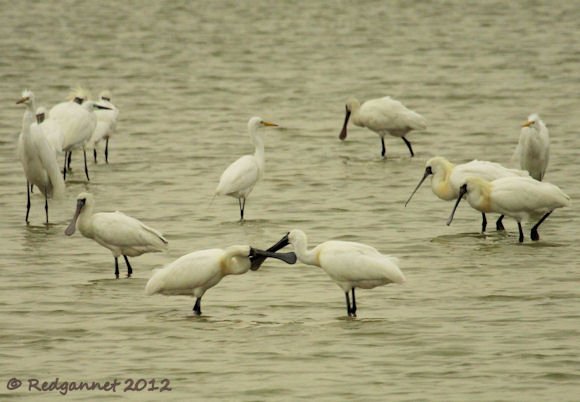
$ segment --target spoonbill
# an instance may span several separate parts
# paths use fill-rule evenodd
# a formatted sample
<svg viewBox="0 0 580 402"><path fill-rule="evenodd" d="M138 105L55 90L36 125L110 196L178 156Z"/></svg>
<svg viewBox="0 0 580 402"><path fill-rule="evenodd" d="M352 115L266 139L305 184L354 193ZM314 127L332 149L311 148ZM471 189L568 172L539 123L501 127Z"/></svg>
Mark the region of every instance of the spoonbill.
<svg viewBox="0 0 580 402"><path fill-rule="evenodd" d="M379 98L366 101L361 105L357 99L353 98L349 99L346 104L346 113L342 129L339 135L339 139L345 140L347 136L347 127L351 114L353 123L360 127L366 127L380 136L382 149L381 156L385 158L386 150L384 140L385 135L389 134L393 136L402 138L409 150L411 157L415 155L410 142L405 136L412 130L426 130L426 120L419 114L407 108L400 102L388 96L387 97Z"/></svg>
<svg viewBox="0 0 580 402"><path fill-rule="evenodd" d="M231 164L222 174L214 195L227 195L238 199L240 211L241 221L244 221L244 212L246 199L262 176L264 171L264 141L257 129L265 127L277 127L277 124L265 121L259 117L252 117L248 123L248 130L252 143L255 147L255 151L253 155L244 155Z"/></svg>
<svg viewBox="0 0 580 402"><path fill-rule="evenodd" d="M521 224L524 220L540 218L531 230L531 238L535 241L539 240L538 228L555 209L570 206L570 197L556 186L550 183L538 181L530 177L507 177L495 180L491 182L479 177L468 177L460 188L459 194L456 203L448 220L447 225L451 224L458 205L465 194L468 202L475 209L482 212L494 212L514 218L518 224L520 243L524 241L524 236Z"/></svg>
<svg viewBox="0 0 580 402"><path fill-rule="evenodd" d="M428 160L425 165L425 171L423 176L404 205L407 206L413 196L427 178L431 175L431 188L433 193L442 200L447 201L455 200L458 196L461 184L464 184L466 178L470 176L474 176L483 178L489 181L504 177L530 177L526 171L514 169L508 169L497 163L492 162L475 160L462 164L456 165L452 163L445 158L440 156L436 156ZM502 214L496 222L496 228L498 231L505 230L502 222L503 216ZM486 231L487 221L485 212L482 211L482 233Z"/></svg>
<svg viewBox="0 0 580 402"><path fill-rule="evenodd" d="M251 267L253 258L276 258L291 264L296 263L296 255L292 253L272 253L253 248L249 246L237 245L222 249L211 249L196 251L183 256L161 269L156 270L148 282L145 289L147 295L159 294L168 295L181 295L192 296L196 298L193 309L194 315L201 315L201 300L205 292L219 283L226 275L238 275L246 273Z"/></svg>
<svg viewBox="0 0 580 402"><path fill-rule="evenodd" d="M542 181L548 166L550 153L550 139L548 129L544 123L537 114L532 114L528 116L528 121L522 125L518 144L513 155L519 158L520 167L524 170L528 171L531 176L538 181Z"/></svg>
<svg viewBox="0 0 580 402"><path fill-rule="evenodd" d="M48 198L60 198L64 193L65 185L59 171L55 153L44 134L40 125L35 122L35 98L32 91L25 90L22 94L22 98L15 103L20 104L24 104L26 108L24 113L21 132L18 139L17 154L22 165L27 181L27 201L25 221L29 223L29 214L31 205L30 196L32 186L36 186L45 197L45 209L46 221L47 225L49 221L48 214Z"/></svg>
<svg viewBox="0 0 580 402"><path fill-rule="evenodd" d="M55 157L62 153L63 138L62 131L58 123L54 119L50 119L47 110L43 107L39 107L36 112L36 116L37 124L41 125L43 131L49 143L55 152Z"/></svg>
<svg viewBox="0 0 580 402"><path fill-rule="evenodd" d="M64 232L68 236L73 235L78 222L78 227L82 235L87 238L92 239L112 252L115 262L115 278L119 278L118 256L123 256L127 266L127 277L131 277L133 270L127 257L135 257L150 252L159 252L167 249L168 242L158 231L147 226L135 218L126 215L119 211L108 213L93 213L95 202L92 194L84 192L78 195L76 210L71 222Z"/></svg>
<svg viewBox="0 0 580 402"><path fill-rule="evenodd" d="M310 250L307 249L307 237L305 233L297 228L288 233L279 241L278 246L288 244L292 245L299 261L305 264L317 266L323 269L326 273L345 293L347 313L349 317L356 317L357 308L355 294L355 288L370 289L379 286L395 283L401 284L405 282L405 278L398 266L399 260L395 257L382 254L373 247L361 243L344 241L327 241ZM352 305L348 293L352 291Z"/></svg>
<svg viewBox="0 0 580 402"><path fill-rule="evenodd" d="M93 153L95 164L97 161L97 145L101 140L105 139L105 149L104 153L105 157L105 162L108 163L108 156L109 140L115 130L119 113L119 109L111 102L112 96L110 90L105 90L100 93L99 98L96 104L97 109L95 111L97 118L97 124L95 129L89 142L89 147L93 147Z"/></svg>

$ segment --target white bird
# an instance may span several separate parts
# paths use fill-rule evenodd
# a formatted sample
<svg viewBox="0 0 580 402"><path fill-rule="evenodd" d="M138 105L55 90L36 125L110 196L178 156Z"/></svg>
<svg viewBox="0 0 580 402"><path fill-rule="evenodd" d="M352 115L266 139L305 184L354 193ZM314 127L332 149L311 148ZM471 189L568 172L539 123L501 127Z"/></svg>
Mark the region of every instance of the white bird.
<svg viewBox="0 0 580 402"><path fill-rule="evenodd" d="M74 234L78 222L78 228L84 237L92 239L102 246L109 249L113 254L115 262L115 277L119 278L118 256L123 256L127 266L127 277L131 276L133 270L127 257L134 257L151 252L160 252L167 249L168 242L158 231L147 226L135 218L126 215L119 211L108 213L93 213L95 202L92 194L84 192L77 195L77 204L75 213L70 224L64 232L68 236Z"/></svg>
<svg viewBox="0 0 580 402"><path fill-rule="evenodd" d="M405 278L398 266L399 260L395 257L382 254L373 247L360 243L344 241L327 241L322 243L310 250L307 249L307 236L302 230L294 229L283 237L278 243L279 247L288 243L292 245L299 261L305 264L317 266L323 269L327 274L345 293L347 314L355 318L357 309L355 294L355 288L369 289L379 286L395 283L401 284L405 282ZM349 291L352 291L352 306L349 296Z"/></svg>
<svg viewBox="0 0 580 402"><path fill-rule="evenodd" d="M252 117L248 123L248 130L252 143L255 147L255 151L253 155L244 155L231 164L222 174L214 195L227 195L238 199L240 210L241 219L243 222L246 199L262 176L264 171L264 141L257 129L265 127L277 127L277 124L271 123L263 120L259 117Z"/></svg>
<svg viewBox="0 0 580 402"><path fill-rule="evenodd" d="M424 175L404 205L406 206L427 177L431 176L431 188L433 193L442 200L449 201L457 199L461 187L465 182L466 178L472 176L480 177L486 180L491 181L504 177L530 177L526 171L507 168L497 163L491 162L474 160L463 164L455 165L442 156L437 156L430 159L426 162ZM496 228L498 231L505 230L502 222L503 216L502 214L496 222ZM486 231L487 221L485 212L482 212L482 233Z"/></svg>
<svg viewBox="0 0 580 402"><path fill-rule="evenodd" d="M45 107L39 107L36 112L36 118L37 122L41 127L49 143L55 152L55 156L57 156L63 152L62 147L64 138L59 124L53 118L51 120Z"/></svg>
<svg viewBox="0 0 580 402"><path fill-rule="evenodd" d="M538 181L529 177L508 177L495 180L491 182L478 177L468 177L461 187L456 203L448 220L447 225L451 224L458 205L465 194L468 202L475 209L482 212L494 212L514 218L518 222L519 236L519 242L524 242L524 237L521 222L530 219L541 217L531 229L531 238L535 241L539 240L538 228L545 219L556 209L570 205L570 197L556 186L550 183Z"/></svg>
<svg viewBox="0 0 580 402"><path fill-rule="evenodd" d="M56 120L60 126L63 134L63 150L65 153L65 161L63 175L66 180L66 174L70 167L71 156L74 149L83 149L85 172L88 181L90 180L86 160L86 144L90 139L97 125L97 117L93 110L95 102L88 100L89 95L87 91L81 88L76 88L71 95L73 99L69 101L60 103L56 105L51 109L49 114L51 118Z"/></svg>
<svg viewBox="0 0 580 402"><path fill-rule="evenodd" d="M532 114L528 116L528 121L522 126L518 144L514 153L514 156L519 158L520 167L528 172L536 180L542 181L548 166L550 154L550 138L548 129L544 123L537 114Z"/></svg>
<svg viewBox="0 0 580 402"><path fill-rule="evenodd" d="M385 135L389 134L393 136L402 138L409 150L412 158L414 154L410 141L405 136L412 130L426 130L426 120L419 114L407 108L400 102L388 96L387 97L379 98L366 101L361 105L357 99L353 98L349 99L346 105L346 113L343 126L339 136L340 140L345 140L347 136L347 127L351 114L353 123L360 127L366 127L380 136L382 149L381 156L385 158L386 150L384 140Z"/></svg>
<svg viewBox="0 0 580 402"><path fill-rule="evenodd" d="M105 162L108 163L109 141L115 130L119 113L119 109L111 102L112 97L111 92L107 90L100 92L99 99L95 105L98 108L94 111L97 117L97 124L88 145L89 148L93 148L93 153L95 164L97 161L97 146L100 141L104 139L105 141L105 149L104 153L105 157Z"/></svg>
<svg viewBox="0 0 580 402"><path fill-rule="evenodd" d="M196 251L183 256L161 269L156 270L146 285L145 291L147 295L159 294L168 295L179 295L192 296L196 298L193 309L194 315L201 315L201 300L205 292L219 283L226 275L238 275L246 273L252 266L252 260L257 257L266 257L276 258L293 265L296 261L295 253L272 253L247 246L237 245L222 249L211 249Z"/></svg>
<svg viewBox="0 0 580 402"><path fill-rule="evenodd" d="M32 186L36 186L45 197L45 208L46 222L48 225L48 198L60 198L64 193L65 185L59 171L56 156L53 150L44 134L40 125L35 122L35 100L34 95L31 91L25 90L17 104L24 104L26 108L23 118L22 129L18 141L17 154L22 165L27 181L27 204L25 222L29 222L29 213L31 205L30 197L30 193Z"/></svg>

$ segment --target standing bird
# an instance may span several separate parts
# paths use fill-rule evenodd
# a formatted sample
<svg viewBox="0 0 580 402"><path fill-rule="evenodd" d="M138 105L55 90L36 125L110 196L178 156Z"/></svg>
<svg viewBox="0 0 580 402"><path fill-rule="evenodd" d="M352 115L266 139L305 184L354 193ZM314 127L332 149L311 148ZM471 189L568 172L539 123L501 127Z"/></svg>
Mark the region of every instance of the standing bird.
<svg viewBox="0 0 580 402"><path fill-rule="evenodd" d="M135 257L150 252L159 252L167 249L168 242L158 231L147 226L138 220L118 211L110 213L93 213L95 201L91 193L82 192L77 197L77 205L75 213L70 224L64 232L68 236L74 234L78 222L78 228L84 237L92 239L102 246L111 250L115 260L115 278L119 278L118 256L123 256L127 266L127 278L132 276L132 268L127 257Z"/></svg>
<svg viewBox="0 0 580 402"><path fill-rule="evenodd" d="M45 107L39 107L36 112L37 123L42 126L42 130L44 133L49 143L53 149L56 157L62 153L63 137L62 131L59 124L53 118L51 120Z"/></svg>
<svg viewBox="0 0 580 402"><path fill-rule="evenodd" d="M148 282L145 289L147 295L159 294L168 295L181 295L192 296L196 298L193 309L194 315L201 315L201 300L205 292L219 283L226 275L238 275L246 273L251 267L253 258L266 258L270 257L279 259L293 265L296 261L296 255L292 253L272 253L256 249L249 246L238 246L229 246L225 249L212 249L196 251L183 256L161 269L156 270Z"/></svg>
<svg viewBox="0 0 580 402"><path fill-rule="evenodd" d="M520 243L524 241L524 236L521 224L524 220L540 218L531 230L531 238L535 241L539 240L538 228L549 215L556 209L570 205L570 197L563 192L555 185L545 182L540 182L529 177L508 177L495 180L491 182L478 177L468 177L460 188L457 201L447 222L447 226L451 224L458 205L465 194L468 202L475 209L482 212L494 212L514 218L518 224Z"/></svg>
<svg viewBox="0 0 580 402"><path fill-rule="evenodd" d="M405 136L412 130L426 130L426 120L419 114L407 108L400 102L388 96L386 97L369 100L361 104L356 98L350 98L346 104L346 113L343 126L338 139L345 140L347 136L347 127L351 114L353 123L360 127L366 127L380 136L382 149L381 156L385 158L386 150L384 140L384 136L388 134L393 136L402 138L409 150L412 158L414 154L410 141Z"/></svg>
<svg viewBox="0 0 580 402"><path fill-rule="evenodd" d="M255 147L255 151L253 155L244 155L231 164L222 174L214 195L227 195L238 199L240 211L241 221L244 221L244 212L246 199L262 176L264 171L264 141L258 129L265 127L276 127L279 125L262 120L260 117L252 117L248 123L248 130L252 143Z"/></svg>
<svg viewBox="0 0 580 402"><path fill-rule="evenodd" d="M550 153L550 139L548 129L544 123L537 114L532 114L528 116L528 121L523 125L521 130L518 144L514 153L514 156L518 157L521 169L528 171L531 176L538 181L542 181L548 166Z"/></svg>
<svg viewBox="0 0 580 402"><path fill-rule="evenodd" d="M401 284L405 282L405 278L398 266L398 258L382 254L373 247L361 243L342 241L327 241L320 244L311 250L307 250L307 236L302 230L294 229L283 237L277 245L291 244L299 261L305 264L317 266L323 269L327 274L345 293L347 314L352 317L356 317L357 308L355 294L355 288L370 289L379 286L395 283ZM352 291L352 305L348 293Z"/></svg>
<svg viewBox="0 0 580 402"><path fill-rule="evenodd" d="M438 156L430 159L426 162L424 175L405 203L405 207L428 176L432 176L431 181L432 192L439 198L445 201L449 201L457 199L461 187L465 182L466 178L472 176L480 177L486 180L491 181L504 177L530 177L526 171L514 169L508 169L497 163L492 162L475 160L463 164L455 165L450 162L444 157ZM503 216L502 214L496 222L496 228L499 232L505 230L502 222ZM486 231L487 222L486 215L482 211L482 233Z"/></svg>
<svg viewBox="0 0 580 402"><path fill-rule="evenodd" d="M115 130L119 113L119 109L112 103L110 91L107 90L100 92L99 99L95 104L97 108L95 112L97 119L97 124L95 129L89 142L89 148L93 148L94 163L97 163L97 145L101 140L105 139L105 149L104 153L105 157L105 162L108 163L109 145L109 140Z"/></svg>
<svg viewBox="0 0 580 402"><path fill-rule="evenodd" d="M23 118L22 129L18 141L17 150L17 154L22 165L27 181L27 201L25 222L29 222L29 213L31 205L30 194L32 186L36 186L45 197L45 208L46 222L48 225L48 198L60 198L64 193L65 185L59 171L56 156L44 133L40 124L35 121L35 100L34 95L31 91L25 90L17 104L24 104L26 108Z"/></svg>

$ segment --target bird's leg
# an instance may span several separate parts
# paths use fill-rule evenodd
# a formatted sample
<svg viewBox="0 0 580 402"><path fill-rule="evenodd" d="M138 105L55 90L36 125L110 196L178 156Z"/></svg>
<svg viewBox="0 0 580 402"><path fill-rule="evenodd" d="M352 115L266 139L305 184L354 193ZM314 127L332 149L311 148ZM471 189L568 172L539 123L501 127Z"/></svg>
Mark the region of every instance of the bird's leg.
<svg viewBox="0 0 580 402"><path fill-rule="evenodd" d="M68 152L65 152L64 162L63 173L63 180L66 180L67 166L67 160Z"/></svg>
<svg viewBox="0 0 580 402"><path fill-rule="evenodd" d="M97 162L97 153L96 146L93 150L94 163L96 164Z"/></svg>
<svg viewBox="0 0 580 402"><path fill-rule="evenodd" d="M45 209L46 221L47 226L49 222L48 215L48 202L46 194L45 197Z"/></svg>
<svg viewBox="0 0 580 402"><path fill-rule="evenodd" d="M105 160L108 165L108 152L109 138L106 138L105 155Z"/></svg>
<svg viewBox="0 0 580 402"><path fill-rule="evenodd" d="M116 279L119 279L119 272L118 261L118 257L114 257L115 261L115 275Z"/></svg>
<svg viewBox="0 0 580 402"><path fill-rule="evenodd" d="M487 226L487 221L485 213L482 212L482 234L486 232L485 231Z"/></svg>
<svg viewBox="0 0 580 402"><path fill-rule="evenodd" d="M130 278L132 274L133 271L128 259L126 255L123 255L125 261L127 266L127 278Z"/></svg>
<svg viewBox="0 0 580 402"><path fill-rule="evenodd" d="M504 217L504 215L500 215L500 216L496 222L496 230L499 231L505 231L504 225L503 225L502 221Z"/></svg>
<svg viewBox="0 0 580 402"><path fill-rule="evenodd" d="M201 297L197 297L199 298L196 298L196 301L193 308L193 311L195 315L199 316L202 314L201 311Z"/></svg>
<svg viewBox="0 0 580 402"><path fill-rule="evenodd" d="M521 244L524 240L524 236L521 224L518 220L519 237L519 241Z"/></svg>
<svg viewBox="0 0 580 402"><path fill-rule="evenodd" d="M551 210L550 212L546 213L538 222L537 224L532 227L531 234L531 238L532 240L537 241L540 239L538 232L538 228L543 222L552 212Z"/></svg>
<svg viewBox="0 0 580 402"><path fill-rule="evenodd" d="M33 193L33 191L34 185L32 184L30 184L30 192Z"/></svg>
<svg viewBox="0 0 580 402"><path fill-rule="evenodd" d="M352 291L352 310L351 308L352 317L356 317L357 306L356 303L355 293L355 289L353 286Z"/></svg>
<svg viewBox="0 0 580 402"><path fill-rule="evenodd" d="M414 158L414 154L410 141L409 141L404 137L402 137L403 140L407 146L410 152L412 158L413 156Z"/></svg>
<svg viewBox="0 0 580 402"><path fill-rule="evenodd" d="M84 162L85 174L88 182L89 181L90 181L88 170L86 158L86 150L83 149Z"/></svg>
<svg viewBox="0 0 580 402"><path fill-rule="evenodd" d="M69 151L68 154L68 158L66 164L67 162L67 170L69 170L70 172L71 168L72 156L72 151Z"/></svg>
<svg viewBox="0 0 580 402"><path fill-rule="evenodd" d="M27 206L26 215L25 219L26 223L29 223L29 213L31 205L30 196L30 188L31 186L27 180Z"/></svg>
<svg viewBox="0 0 580 402"><path fill-rule="evenodd" d="M351 313L351 303L350 305L349 291L345 292L346 304L347 310L347 314L350 318L352 316Z"/></svg>
<svg viewBox="0 0 580 402"><path fill-rule="evenodd" d="M381 136L381 143L382 149L381 154L382 158L385 158L386 153L386 149L384 141L384 137Z"/></svg>
<svg viewBox="0 0 580 402"><path fill-rule="evenodd" d="M241 219L239 220L243 221L244 219L245 202L245 198L239 198L238 201L239 201L240 213Z"/></svg>

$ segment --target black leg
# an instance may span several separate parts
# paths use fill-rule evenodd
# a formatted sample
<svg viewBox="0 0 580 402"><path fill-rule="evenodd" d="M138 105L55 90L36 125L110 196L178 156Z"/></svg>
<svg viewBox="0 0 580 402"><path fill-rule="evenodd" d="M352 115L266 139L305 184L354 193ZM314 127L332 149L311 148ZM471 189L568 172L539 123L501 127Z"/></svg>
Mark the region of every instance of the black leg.
<svg viewBox="0 0 580 402"><path fill-rule="evenodd" d="M521 244L524 240L524 236L521 224L518 220L519 237L519 241Z"/></svg>
<svg viewBox="0 0 580 402"><path fill-rule="evenodd" d="M34 185L32 184L30 184L30 193L33 193Z"/></svg>
<svg viewBox="0 0 580 402"><path fill-rule="evenodd" d="M45 197L45 209L46 221L47 226L49 222L48 215L48 202L46 194Z"/></svg>
<svg viewBox="0 0 580 402"><path fill-rule="evenodd" d="M65 152L64 162L63 175L63 180L66 180L67 166L67 162L68 152Z"/></svg>
<svg viewBox="0 0 580 402"><path fill-rule="evenodd" d="M410 142L404 137L402 137L403 140L407 146L410 152L412 158L413 156L414 158L414 153Z"/></svg>
<svg viewBox="0 0 580 402"><path fill-rule="evenodd" d="M386 149L384 141L384 137L381 136L381 144L382 148L381 155L384 159L386 154Z"/></svg>
<svg viewBox="0 0 580 402"><path fill-rule="evenodd" d="M482 212L482 233L486 233L485 232L487 225L487 221L485 213Z"/></svg>
<svg viewBox="0 0 580 402"><path fill-rule="evenodd" d="M105 160L108 165L108 152L109 138L106 138L105 155Z"/></svg>
<svg viewBox="0 0 580 402"><path fill-rule="evenodd" d="M88 182L89 181L90 181L88 170L86 158L86 152L83 148L84 163L85 173Z"/></svg>
<svg viewBox="0 0 580 402"><path fill-rule="evenodd" d="M96 164L97 162L97 155L96 144L95 147L93 150L94 163Z"/></svg>
<svg viewBox="0 0 580 402"><path fill-rule="evenodd" d="M531 231L531 238L533 241L537 241L540 239L538 231L538 228L543 222L552 212L551 210L550 212L546 213L538 222L536 225L534 225Z"/></svg>
<svg viewBox="0 0 580 402"><path fill-rule="evenodd" d="M67 162L67 170L69 170L70 172L71 167L72 155L72 151L69 151L68 154L68 158L66 164Z"/></svg>
<svg viewBox="0 0 580 402"><path fill-rule="evenodd" d="M202 314L201 311L201 297L197 297L199 298L196 298L196 301L193 308L193 311L195 315L199 316Z"/></svg>
<svg viewBox="0 0 580 402"><path fill-rule="evenodd" d="M353 286L352 291L352 306L351 315L352 317L356 317L357 305L356 307L355 289Z"/></svg>
<svg viewBox="0 0 580 402"><path fill-rule="evenodd" d="M244 219L245 202L246 202L245 198L239 198L239 202L240 210L241 221L245 220Z"/></svg>
<svg viewBox="0 0 580 402"><path fill-rule="evenodd" d="M27 196L26 215L25 219L26 223L29 223L29 213L31 205L30 196L30 188L31 186L27 180Z"/></svg>
<svg viewBox="0 0 580 402"><path fill-rule="evenodd" d="M124 258L127 266L127 277L130 278L132 274L133 271L128 259L126 255L123 255Z"/></svg>
<svg viewBox="0 0 580 402"><path fill-rule="evenodd" d="M346 304L347 310L347 314L350 318L351 314L351 307L349 295L349 291L345 292Z"/></svg>
<svg viewBox="0 0 580 402"><path fill-rule="evenodd" d="M118 257L114 257L115 259L115 275L116 279L119 279L119 270L118 261Z"/></svg>
<svg viewBox="0 0 580 402"><path fill-rule="evenodd" d="M500 216L496 222L496 230L499 231L505 231L504 225L503 225L502 221L504 217L504 215L500 215Z"/></svg>

